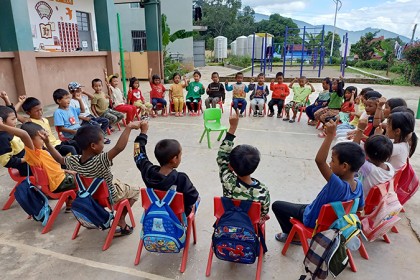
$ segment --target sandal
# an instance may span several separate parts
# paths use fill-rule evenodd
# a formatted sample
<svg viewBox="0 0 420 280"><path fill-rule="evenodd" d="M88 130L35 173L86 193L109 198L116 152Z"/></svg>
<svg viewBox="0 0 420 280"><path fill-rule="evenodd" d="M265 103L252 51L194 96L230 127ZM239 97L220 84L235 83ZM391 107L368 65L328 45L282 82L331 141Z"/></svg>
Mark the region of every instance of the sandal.
<svg viewBox="0 0 420 280"><path fill-rule="evenodd" d="M283 121L289 121L291 119L287 118L283 118Z"/></svg>
<svg viewBox="0 0 420 280"><path fill-rule="evenodd" d="M133 227L132 227L127 224L124 228L120 227L119 227L115 230L114 237L124 236L132 234L133 230Z"/></svg>
<svg viewBox="0 0 420 280"><path fill-rule="evenodd" d="M288 234L284 233L277 233L279 234L275 234L275 239L280 242L285 243L288 237ZM296 245L301 245L301 242L299 241L293 241L292 239L291 244Z"/></svg>
<svg viewBox="0 0 420 280"><path fill-rule="evenodd" d="M295 119L291 119L290 121L289 119L289 123L294 123L295 121Z"/></svg>
<svg viewBox="0 0 420 280"><path fill-rule="evenodd" d="M110 144L111 142L111 140L107 138L104 139L104 144Z"/></svg>

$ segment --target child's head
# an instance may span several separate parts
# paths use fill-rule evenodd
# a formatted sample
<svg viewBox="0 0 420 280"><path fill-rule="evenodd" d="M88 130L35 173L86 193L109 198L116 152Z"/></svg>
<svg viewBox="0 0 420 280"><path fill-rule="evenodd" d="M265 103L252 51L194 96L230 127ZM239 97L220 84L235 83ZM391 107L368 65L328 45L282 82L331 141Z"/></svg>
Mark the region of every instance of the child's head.
<svg viewBox="0 0 420 280"><path fill-rule="evenodd" d="M372 97L370 98L364 102L365 106L365 110L367 114L367 115L371 116L374 115L377 107L377 102L378 98L374 97Z"/></svg>
<svg viewBox="0 0 420 280"><path fill-rule="evenodd" d="M251 175L255 171L259 164L260 160L260 153L257 148L250 145L242 144L244 145L239 145L234 148L231 152L229 156L229 165L237 175L241 177Z"/></svg>
<svg viewBox="0 0 420 280"><path fill-rule="evenodd" d="M328 77L327 77L322 80L322 84L323 90L327 90L331 92L332 90L332 82L330 78Z"/></svg>
<svg viewBox="0 0 420 280"><path fill-rule="evenodd" d="M68 86L69 91L73 98L80 96L82 91L81 88L82 87L79 83L75 82L70 82Z"/></svg>
<svg viewBox="0 0 420 280"><path fill-rule="evenodd" d="M415 120L413 112L407 111L397 112L393 111L401 107L396 107L392 112L388 118L387 125L386 134L390 139L394 139L394 143L409 142L410 144L410 152L409 156L411 157L415 150L417 145L417 137L414 132L415 124Z"/></svg>
<svg viewBox="0 0 420 280"><path fill-rule="evenodd" d="M393 144L391 140L387 137L383 135L373 135L366 140L364 148L366 153L367 158L368 157L370 161L376 165L378 165L387 161L388 161L392 154L393 148Z"/></svg>
<svg viewBox="0 0 420 280"><path fill-rule="evenodd" d="M367 100L371 98L375 98L378 99L382 97L382 94L377 91L371 90L372 91L367 91L365 95L365 99Z"/></svg>
<svg viewBox="0 0 420 280"><path fill-rule="evenodd" d="M32 97L27 97L29 98L26 98L22 105L22 109L31 117L29 118L37 119L41 119L43 115L43 109L40 101L36 98Z"/></svg>
<svg viewBox="0 0 420 280"><path fill-rule="evenodd" d="M351 173L357 172L362 165L364 164L365 160L365 154L362 148L357 144L353 142L343 142L335 145L332 149L332 154L331 158L330 167L333 173L340 177L345 175Z"/></svg>
<svg viewBox="0 0 420 280"><path fill-rule="evenodd" d="M263 85L265 80L265 77L263 73L259 73L257 77L257 80L258 84Z"/></svg>
<svg viewBox="0 0 420 280"><path fill-rule="evenodd" d="M305 76L301 76L298 81L300 87L304 87L307 81L307 78Z"/></svg>
<svg viewBox="0 0 420 280"><path fill-rule="evenodd" d="M58 89L53 92L53 98L55 102L55 103L59 105L59 108L64 108L64 109L69 107L71 99L71 96L69 92L64 89Z"/></svg>
<svg viewBox="0 0 420 280"><path fill-rule="evenodd" d="M180 74L176 72L175 74L174 72L172 79L175 84L178 84L181 80L181 76Z"/></svg>
<svg viewBox="0 0 420 280"><path fill-rule="evenodd" d="M21 129L26 131L29 135L32 140L33 144L36 149L42 149L44 145L44 142L38 133L45 130L39 125L31 122L27 122L23 124L22 123Z"/></svg>
<svg viewBox="0 0 420 280"><path fill-rule="evenodd" d="M109 84L114 87L114 88L118 86L119 80L117 76L113 75L109 80Z"/></svg>
<svg viewBox="0 0 420 280"><path fill-rule="evenodd" d="M16 125L17 119L15 111L11 108L6 106L0 105L0 116L2 119L4 124L8 126L15 127Z"/></svg>
<svg viewBox="0 0 420 280"><path fill-rule="evenodd" d="M276 75L276 79L278 83L283 83L284 76L282 72L278 72Z"/></svg>
<svg viewBox="0 0 420 280"><path fill-rule="evenodd" d="M390 114L393 109L401 106L402 107L407 107L407 104L405 100L401 98L391 98L386 101L384 111L383 109L383 114L385 118L388 118Z"/></svg>
<svg viewBox="0 0 420 280"><path fill-rule="evenodd" d="M370 91L373 91L373 89L369 87L365 88L363 88L360 93L358 97L360 102L364 103L366 100L366 93Z"/></svg>
<svg viewBox="0 0 420 280"><path fill-rule="evenodd" d="M337 93L341 96L345 95L344 94L344 81L343 81L339 79L333 79L332 82L332 91Z"/></svg>
<svg viewBox="0 0 420 280"><path fill-rule="evenodd" d="M172 168L177 168L179 165L181 161L182 152L182 148L180 144L177 140L173 139L163 139L158 142L155 147L154 152L156 158L161 166L169 165Z"/></svg>
<svg viewBox="0 0 420 280"><path fill-rule="evenodd" d="M237 82L238 83L242 83L243 79L243 74L242 72L238 72L235 74L235 78Z"/></svg>
<svg viewBox="0 0 420 280"><path fill-rule="evenodd" d="M201 73L199 71L195 70L193 74L193 77L195 82L199 82L201 78Z"/></svg>
<svg viewBox="0 0 420 280"><path fill-rule="evenodd" d="M348 86L345 90L344 97L345 101L350 101L350 100L353 95L353 100L355 100L357 96L357 88L353 86Z"/></svg>
<svg viewBox="0 0 420 280"><path fill-rule="evenodd" d="M219 76L218 72L214 72L211 74L211 78L214 83L218 83L219 81Z"/></svg>
<svg viewBox="0 0 420 280"><path fill-rule="evenodd" d="M152 76L152 83L156 85L159 85L161 83L161 79L159 75L155 74Z"/></svg>
<svg viewBox="0 0 420 280"><path fill-rule="evenodd" d="M91 152L95 154L99 154L103 151L104 145L104 138L102 130L99 126L95 126L87 125L88 126L83 126L78 129L74 138L74 139L82 151L83 152Z"/></svg>
<svg viewBox="0 0 420 280"><path fill-rule="evenodd" d="M138 89L139 87L139 81L136 77L132 77L129 81L129 87L133 88L134 89Z"/></svg>
<svg viewBox="0 0 420 280"><path fill-rule="evenodd" d="M101 79L100 79L97 78L92 80L92 88L94 89L95 93L100 93L102 90L102 83Z"/></svg>

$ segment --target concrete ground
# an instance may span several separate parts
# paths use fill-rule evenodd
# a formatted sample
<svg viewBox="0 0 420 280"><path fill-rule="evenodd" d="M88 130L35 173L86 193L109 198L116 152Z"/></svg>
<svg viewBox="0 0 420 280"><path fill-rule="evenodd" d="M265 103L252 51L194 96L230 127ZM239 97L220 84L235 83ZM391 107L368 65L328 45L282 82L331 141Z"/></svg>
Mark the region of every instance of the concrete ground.
<svg viewBox="0 0 420 280"><path fill-rule="evenodd" d="M211 134L213 149L207 149L207 143L197 143L203 130L202 117L166 118L159 117L150 121L148 152L151 159L154 163L153 148L157 141L163 138L177 138L183 146L183 157L179 170L186 172L199 191L202 201L196 218L198 242L190 247L187 268L184 274L179 273L181 254L166 255L149 253L144 250L141 263L137 267L133 265L139 239L139 221L143 211L139 202L133 208L137 226L133 235L114 239L111 247L105 253L101 249L107 232L81 229L77 240L70 240L76 223L72 214L60 214L51 232L41 235L42 224L26 219L26 215L15 202L8 211L0 211L0 279L187 279L206 279L205 272L214 220L212 197L223 195L215 159L218 145L216 133ZM275 118L256 118L248 117L241 119L237 133L236 144L246 143L257 146L263 158L254 176L269 186L272 201L283 200L304 203L312 201L325 183L314 163L314 157L322 140L315 135L319 132L306 124L306 116L298 123L290 124ZM420 210L420 195L416 195L405 205L406 213L402 213L399 225L400 234L390 233L391 245L380 241L365 243L370 259L362 259L357 251L353 253L358 270L355 274L348 268L340 275L340 279L419 279L420 246L419 241L420 219L417 214ZM281 230L273 214L267 224L267 244L269 251L264 255L262 279L297 279L304 270L302 263L304 257L301 247L291 245L286 256L281 255L282 244L274 240L274 234ZM144 185L132 159L133 141L138 132L133 130L126 150L114 160L113 172L116 177L129 184L140 187ZM227 263L214 258L211 279L254 279L256 264L246 265ZM387 97L403 96L415 111L420 93L419 88L372 85ZM0 169L0 205L4 204L13 185L5 170ZM204 85L209 84L211 71L227 74L233 70L219 67L207 67L202 70ZM420 175L420 147L410 162ZM229 99L224 108L223 123L228 125ZM112 143L116 143L120 133L111 134ZM418 122L415 129L420 133L420 126ZM316 89L320 91L321 85L316 83ZM367 85L355 85L360 89ZM142 83L143 90L149 87Z"/></svg>

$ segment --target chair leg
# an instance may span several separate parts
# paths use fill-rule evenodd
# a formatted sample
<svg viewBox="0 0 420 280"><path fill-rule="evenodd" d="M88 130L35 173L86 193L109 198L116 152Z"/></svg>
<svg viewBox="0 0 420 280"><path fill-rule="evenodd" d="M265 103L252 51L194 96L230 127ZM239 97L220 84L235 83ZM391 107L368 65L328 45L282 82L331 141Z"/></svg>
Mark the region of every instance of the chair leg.
<svg viewBox="0 0 420 280"><path fill-rule="evenodd" d="M285 243L284 242L284 246L282 250L282 255L284 255L285 256L288 249L290 245L295 234L297 233L296 228L294 225L289 233L288 237Z"/></svg>
<svg viewBox="0 0 420 280"><path fill-rule="evenodd" d="M9 197L5 204L4 205L2 209L3 210L8 210L13 203L15 199L14 193L15 193L16 188L20 183L19 181L12 190L9 195Z"/></svg>
<svg viewBox="0 0 420 280"><path fill-rule="evenodd" d="M107 130L107 134L110 135L111 135L111 131L108 126Z"/></svg>
<svg viewBox="0 0 420 280"><path fill-rule="evenodd" d="M222 130L219 135L217 139L217 141L220 141L221 137L223 136L224 130Z"/></svg>
<svg viewBox="0 0 420 280"><path fill-rule="evenodd" d="M391 230L391 231L395 233L399 233L399 231L396 226L393 226Z"/></svg>
<svg viewBox="0 0 420 280"><path fill-rule="evenodd" d="M207 136L208 148L211 149L210 134L209 130L208 132L207 130Z"/></svg>
<svg viewBox="0 0 420 280"><path fill-rule="evenodd" d="M128 202L128 206L126 206L128 214L129 214L130 220L132 225L131 225L134 229L136 225L135 220L133 215L131 206L130 206Z"/></svg>
<svg viewBox="0 0 420 280"><path fill-rule="evenodd" d="M357 272L357 268L354 262L354 260L350 250L348 249L346 249L347 255L349 259L349 261L350 267L353 272Z"/></svg>
<svg viewBox="0 0 420 280"><path fill-rule="evenodd" d="M260 254L259 254L257 263L256 278L254 279L259 280L260 280L261 276L262 266L262 262L264 253L263 251L262 244L260 244Z"/></svg>
<svg viewBox="0 0 420 280"><path fill-rule="evenodd" d="M405 213L406 212L404 208L402 208L400 212Z"/></svg>
<svg viewBox="0 0 420 280"><path fill-rule="evenodd" d="M195 216L192 221L193 238L193 244L196 244L197 240L196 231Z"/></svg>
<svg viewBox="0 0 420 280"><path fill-rule="evenodd" d="M72 240L76 239L81 226L81 223L79 222L77 222L77 224L75 228L74 232L72 236Z"/></svg>
<svg viewBox="0 0 420 280"><path fill-rule="evenodd" d="M191 219L188 219L187 232L185 243L185 246L183 250L183 254L182 259L180 271L182 273L184 272L186 268L186 264L188 259L188 252L190 243L190 239L192 227L192 223Z"/></svg>
<svg viewBox="0 0 420 280"><path fill-rule="evenodd" d="M122 211L124 207L124 203L128 203L127 199L117 205L116 210L116 214L112 223L111 227L108 232L105 242L102 249L103 251L107 250L110 246L112 242L116 228L121 217Z"/></svg>
<svg viewBox="0 0 420 280"><path fill-rule="evenodd" d="M200 139L199 143L201 143L206 132L206 130L205 128Z"/></svg>
<svg viewBox="0 0 420 280"><path fill-rule="evenodd" d="M369 259L369 257L365 247L362 241L362 239L360 235L359 236L358 238L360 239L361 245L359 249L359 252L361 256L362 257L367 260Z"/></svg>
<svg viewBox="0 0 420 280"><path fill-rule="evenodd" d="M143 245L144 241L143 243L143 239L140 239L137 251L135 260L134 265L138 265L140 261Z"/></svg>
<svg viewBox="0 0 420 280"><path fill-rule="evenodd" d="M43 229L42 232L42 234L44 234L50 231L63 205L70 196L74 200L76 196L74 191L73 190L69 190L69 191L64 192L61 196L53 210L51 216L50 216L46 225Z"/></svg>
<svg viewBox="0 0 420 280"><path fill-rule="evenodd" d="M298 121L299 123L303 112L303 108L304 108L303 106L300 110L299 117L298 116Z"/></svg>
<svg viewBox="0 0 420 280"><path fill-rule="evenodd" d="M210 249L208 259L206 271L206 277L209 277L211 273L211 268L212 264L213 254L212 244L211 242Z"/></svg>
<svg viewBox="0 0 420 280"><path fill-rule="evenodd" d="M391 242L387 234L384 234L383 237L385 242L389 244L391 243Z"/></svg>

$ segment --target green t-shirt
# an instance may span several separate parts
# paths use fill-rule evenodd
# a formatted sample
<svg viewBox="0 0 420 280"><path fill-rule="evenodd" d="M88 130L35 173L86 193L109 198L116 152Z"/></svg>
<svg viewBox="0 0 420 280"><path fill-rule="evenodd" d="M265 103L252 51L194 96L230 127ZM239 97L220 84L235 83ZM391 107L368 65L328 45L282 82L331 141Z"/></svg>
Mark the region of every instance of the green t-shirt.
<svg viewBox="0 0 420 280"><path fill-rule="evenodd" d="M205 93L203 85L201 82L197 82L193 81L195 82L190 82L186 88L188 92L187 91L186 99L191 98L197 99L201 99L201 95L202 95Z"/></svg>
<svg viewBox="0 0 420 280"><path fill-rule="evenodd" d="M291 87L294 93L293 100L293 101L297 103L303 103L305 102L307 97L312 93L311 88L307 87L300 87L299 85Z"/></svg>
<svg viewBox="0 0 420 280"><path fill-rule="evenodd" d="M330 100L328 106L329 109L336 109L340 110L342 105L344 101L343 97L340 97L336 92L332 92L330 98Z"/></svg>

